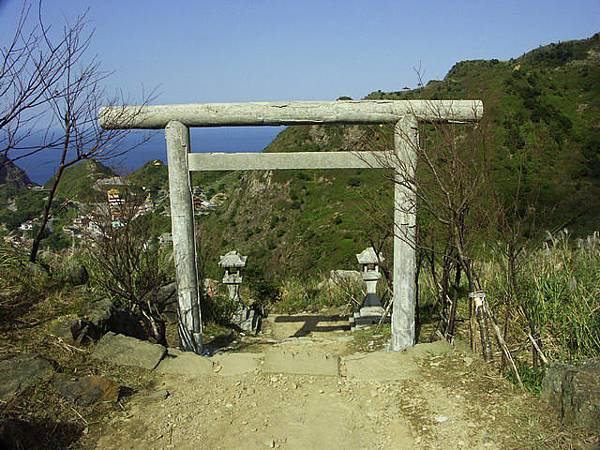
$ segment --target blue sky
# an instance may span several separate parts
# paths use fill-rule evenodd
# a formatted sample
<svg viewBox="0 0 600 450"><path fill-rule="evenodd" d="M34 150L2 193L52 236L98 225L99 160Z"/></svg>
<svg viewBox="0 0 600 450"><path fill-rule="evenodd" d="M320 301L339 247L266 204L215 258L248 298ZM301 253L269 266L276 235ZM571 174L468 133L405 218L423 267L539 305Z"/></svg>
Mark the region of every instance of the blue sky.
<svg viewBox="0 0 600 450"><path fill-rule="evenodd" d="M600 1L428 1L269 1L95 0L46 0L43 5L45 18L56 26L89 7L89 24L96 29L92 47L106 69L115 70L108 85L138 97L143 85L146 89L157 87L160 94L155 103L334 99L344 94L359 98L374 90L398 90L405 86L415 87L416 78L413 68L421 64L425 80L442 78L455 62L467 59L508 59L545 43L588 37L600 30ZM10 30L22 1L0 0L0 43L3 30Z"/></svg>
<svg viewBox="0 0 600 450"><path fill-rule="evenodd" d="M159 94L153 103L223 102L285 100L332 100L344 95L360 98L375 90L399 90L406 86L415 87L418 80L413 68L422 66L424 80L441 79L456 62L467 59L509 59L544 44L588 37L600 30L600 0L562 1L414 1L378 1L202 0L43 0L43 13L46 22L59 31L64 23L87 9L90 29L96 29L89 55L97 55L104 68L115 72L106 82L110 92L118 88L129 98L140 99L142 92L156 88ZM268 144L281 128L250 130L246 128L198 129L192 133L193 151L258 151ZM43 182L52 175L56 161L55 153L43 153L18 162L36 182ZM164 139L159 136L128 155L122 164L131 170L150 159L165 158ZM0 46L9 35L24 0L0 0Z"/></svg>

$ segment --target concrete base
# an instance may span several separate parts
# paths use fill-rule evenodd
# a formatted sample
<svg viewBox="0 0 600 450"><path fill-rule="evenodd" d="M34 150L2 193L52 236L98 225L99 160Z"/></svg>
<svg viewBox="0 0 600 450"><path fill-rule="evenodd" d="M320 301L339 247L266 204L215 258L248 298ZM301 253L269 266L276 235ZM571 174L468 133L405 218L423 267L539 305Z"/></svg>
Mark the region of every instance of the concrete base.
<svg viewBox="0 0 600 450"><path fill-rule="evenodd" d="M366 307L361 307L359 311L354 313L349 319L351 327L353 331L357 329L363 328L367 326L374 325L378 324L385 313L385 310L380 306L364 306ZM390 317L385 317L383 321L385 323L390 323Z"/></svg>
<svg viewBox="0 0 600 450"><path fill-rule="evenodd" d="M347 356L342 359L342 365L345 369L345 372L348 379L354 379L370 381L374 380L381 381L395 381L418 378L421 374L418 364L418 360L452 353L453 347L445 341L438 341L431 343L424 343L418 344L403 352L385 352L359 353Z"/></svg>
<svg viewBox="0 0 600 450"><path fill-rule="evenodd" d="M235 325L239 327L241 331L249 333L252 332L258 332L260 329L261 316L253 309L251 309L243 305L238 310L233 316L232 321Z"/></svg>
<svg viewBox="0 0 600 450"><path fill-rule="evenodd" d="M191 352L184 352L174 349L168 349L168 356L162 360L156 369L156 371L163 374L180 375L193 377L210 375L233 376L254 371L260 368L264 355L260 353L225 353L219 354L213 357L200 356Z"/></svg>
<svg viewBox="0 0 600 450"><path fill-rule="evenodd" d="M266 373L279 373L303 375L326 376L339 376L339 356L319 353L315 353L291 351L266 353L262 371Z"/></svg>

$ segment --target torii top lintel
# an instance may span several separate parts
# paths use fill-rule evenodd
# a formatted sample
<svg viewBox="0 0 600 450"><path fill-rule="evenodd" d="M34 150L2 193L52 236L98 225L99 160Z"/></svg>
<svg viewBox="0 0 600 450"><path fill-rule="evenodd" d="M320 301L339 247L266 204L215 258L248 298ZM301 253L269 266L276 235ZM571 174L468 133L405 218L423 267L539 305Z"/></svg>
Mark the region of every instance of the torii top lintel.
<svg viewBox="0 0 600 450"><path fill-rule="evenodd" d="M368 124L393 123L410 114L422 121L477 121L483 116L483 103L479 100L352 100L319 102L315 101L230 103L220 103L126 106L102 107L99 112L99 123L105 129L162 129L171 121L177 121L189 127L249 126L264 125L331 124Z"/></svg>

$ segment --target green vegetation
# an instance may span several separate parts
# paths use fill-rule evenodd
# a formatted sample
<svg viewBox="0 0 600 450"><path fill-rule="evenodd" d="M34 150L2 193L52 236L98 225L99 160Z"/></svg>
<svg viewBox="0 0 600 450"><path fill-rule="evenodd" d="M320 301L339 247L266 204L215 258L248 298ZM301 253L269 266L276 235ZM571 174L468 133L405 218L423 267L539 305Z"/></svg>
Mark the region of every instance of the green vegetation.
<svg viewBox="0 0 600 450"><path fill-rule="evenodd" d="M545 345L543 351L549 359L575 361L587 358L600 356L600 239L597 234L574 242L566 232L562 232L551 238L539 248L526 252L521 258L518 274L519 287L518 298L513 298L504 277L507 260L501 258L485 272L486 289L490 294L495 309L502 311L510 309L512 313L529 317L533 320ZM513 330L520 334L524 330Z"/></svg>
<svg viewBox="0 0 600 450"><path fill-rule="evenodd" d="M600 220L600 135L596 124L600 116L600 74L592 52L600 51L600 34L589 39L540 48L511 61L467 61L456 64L442 81L433 81L418 90L385 93L378 91L368 95L367 99L482 98L485 105L485 126L489 131L487 149L490 167L489 190L509 201L514 198L517 184L519 188L517 215L523 216L528 209L535 210L536 229L555 231L568 227L575 236L586 236L595 230ZM355 268L354 255L368 245L375 229L390 222L392 185L379 170L348 171L282 171L270 173L245 173L237 180L235 174L228 174L228 199L215 215L202 219L212 242L209 254L215 255L234 247L250 256L250 260L281 280L300 273L312 276L331 269ZM265 151L270 152L305 151L343 151L368 149L373 143L372 128L352 126L293 126L283 131ZM389 206L389 215L374 216L369 209L372 202ZM496 238L486 232L479 237L482 243ZM209 273L216 276L216 265L209 263ZM390 137L390 130L385 126L380 135ZM568 49L564 56L556 57L558 49ZM391 250L388 245L383 251L388 255ZM420 217L420 222L425 223L430 219ZM490 203L490 215L495 207Z"/></svg>
<svg viewBox="0 0 600 450"><path fill-rule="evenodd" d="M90 159L91 160L84 160L66 169L58 187L58 193L60 197L74 201L87 202L95 202L103 200L102 192L97 190L93 189L95 182L100 179L116 176L115 172L111 169L98 161ZM52 177L44 186L47 190L51 187L54 180Z"/></svg>
<svg viewBox="0 0 600 450"><path fill-rule="evenodd" d="M322 276L307 280L296 278L290 278L283 282L281 289L281 300L272 306L275 311L291 314L305 312L336 312L342 314L349 314L361 303L364 297L364 285L362 280L340 280L335 282Z"/></svg>
<svg viewBox="0 0 600 450"><path fill-rule="evenodd" d="M168 183L168 173L167 166L158 160L157 160L147 162L147 163L127 176L127 179L136 185L145 187L148 193L153 196L157 195L160 190L166 188Z"/></svg>
<svg viewBox="0 0 600 450"><path fill-rule="evenodd" d="M35 191L24 188L21 189L8 185L0 185L0 223L4 223L9 230L15 230L24 222L38 216L43 209L46 195L43 191Z"/></svg>

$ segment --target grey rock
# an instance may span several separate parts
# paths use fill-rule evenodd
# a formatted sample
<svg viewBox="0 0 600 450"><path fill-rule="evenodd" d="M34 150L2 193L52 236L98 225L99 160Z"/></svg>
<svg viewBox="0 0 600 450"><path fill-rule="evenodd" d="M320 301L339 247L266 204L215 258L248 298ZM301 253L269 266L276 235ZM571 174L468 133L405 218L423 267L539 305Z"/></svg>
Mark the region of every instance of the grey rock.
<svg viewBox="0 0 600 450"><path fill-rule="evenodd" d="M168 322L173 323L177 323L178 319L177 314L177 287L175 281L159 288L157 295L157 302L159 305L159 309L163 311L163 315Z"/></svg>
<svg viewBox="0 0 600 450"><path fill-rule="evenodd" d="M547 366L542 385L541 398L549 403L559 414L563 423L581 428L591 432L597 432L600 428L600 359L594 359L577 366L560 363L552 363Z"/></svg>
<svg viewBox="0 0 600 450"><path fill-rule="evenodd" d="M50 334L56 337L60 338L64 341L69 344L75 344L75 337L73 334L73 329L77 330L79 326L79 320L77 316L73 315L68 315L66 316L60 317L52 321L49 326L49 330Z"/></svg>
<svg viewBox="0 0 600 450"><path fill-rule="evenodd" d="M62 374L54 380L54 386L61 395L75 404L81 406L88 406L98 402L116 402L119 398L121 386L113 380L100 376L94 375L72 380Z"/></svg>
<svg viewBox="0 0 600 450"><path fill-rule="evenodd" d="M159 288L157 294L157 302L161 305L166 305L177 301L177 287L175 282L172 282Z"/></svg>
<svg viewBox="0 0 600 450"><path fill-rule="evenodd" d="M161 401L166 399L170 396L170 392L168 390L162 389L161 390L157 390L150 393L145 398L149 401Z"/></svg>
<svg viewBox="0 0 600 450"><path fill-rule="evenodd" d="M7 400L31 386L35 385L39 381L53 372L53 368L51 363L45 359L37 355L29 355L23 354L11 358L0 361L0 399Z"/></svg>
<svg viewBox="0 0 600 450"><path fill-rule="evenodd" d="M97 343L92 354L92 357L119 365L135 366L151 370L157 366L166 353L166 348L159 344L154 344L134 338L110 332L102 337Z"/></svg>
<svg viewBox="0 0 600 450"><path fill-rule="evenodd" d="M73 322L71 329L73 337L77 342L81 342L96 341L109 331L142 339L147 337L147 333L145 329L140 316L133 313L127 309L118 306L110 299L104 298L90 302L84 307L78 319Z"/></svg>
<svg viewBox="0 0 600 450"><path fill-rule="evenodd" d="M65 281L66 281L73 286L78 286L87 284L89 280L89 275L87 270L85 266L81 265L76 265L69 268L67 272L65 277Z"/></svg>
<svg viewBox="0 0 600 450"><path fill-rule="evenodd" d="M82 311L78 321L73 326L72 330L74 338L79 342L83 342L89 340L96 341L109 330L111 318L116 310L114 303L108 298L98 299L87 304Z"/></svg>

